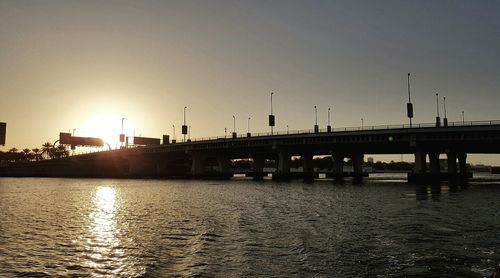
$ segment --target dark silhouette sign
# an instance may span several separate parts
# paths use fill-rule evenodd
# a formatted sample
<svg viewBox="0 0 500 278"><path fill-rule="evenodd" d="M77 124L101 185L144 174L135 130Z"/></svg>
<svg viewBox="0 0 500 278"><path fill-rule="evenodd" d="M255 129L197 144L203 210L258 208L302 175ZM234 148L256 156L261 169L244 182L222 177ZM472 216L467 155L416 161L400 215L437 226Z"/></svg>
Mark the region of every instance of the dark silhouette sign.
<svg viewBox="0 0 500 278"><path fill-rule="evenodd" d="M5 145L6 139L6 123L4 122L0 122L0 145Z"/></svg>
<svg viewBox="0 0 500 278"><path fill-rule="evenodd" d="M134 146L135 145L142 145L146 146L153 145L160 145L160 141L162 141L158 138L157 138L139 137L133 137Z"/></svg>
<svg viewBox="0 0 500 278"><path fill-rule="evenodd" d="M103 139L99 138L91 137L76 137L71 135L71 133L65 133L61 132L59 136L59 143L65 145L80 146L101 147L105 144L104 143Z"/></svg>

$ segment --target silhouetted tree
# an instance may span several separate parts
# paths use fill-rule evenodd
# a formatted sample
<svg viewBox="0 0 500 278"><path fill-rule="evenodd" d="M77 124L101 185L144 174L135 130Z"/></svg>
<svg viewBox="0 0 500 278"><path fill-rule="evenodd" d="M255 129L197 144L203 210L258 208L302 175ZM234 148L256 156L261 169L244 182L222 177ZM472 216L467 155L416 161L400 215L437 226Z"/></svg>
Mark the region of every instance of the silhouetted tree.
<svg viewBox="0 0 500 278"><path fill-rule="evenodd" d="M54 156L53 151L53 147L51 143L49 142L47 142L42 145L42 156L48 159L49 158L53 158Z"/></svg>
<svg viewBox="0 0 500 278"><path fill-rule="evenodd" d="M43 159L41 151L39 148L34 148L33 150L32 148L33 156L33 157L35 161L39 161Z"/></svg>

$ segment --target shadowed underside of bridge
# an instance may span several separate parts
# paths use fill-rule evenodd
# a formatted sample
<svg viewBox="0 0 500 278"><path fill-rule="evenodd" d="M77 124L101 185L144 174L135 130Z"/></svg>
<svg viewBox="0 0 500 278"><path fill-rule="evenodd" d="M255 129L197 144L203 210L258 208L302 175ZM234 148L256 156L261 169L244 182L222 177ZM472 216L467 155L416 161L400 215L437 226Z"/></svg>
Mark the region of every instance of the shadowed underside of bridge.
<svg viewBox="0 0 500 278"><path fill-rule="evenodd" d="M264 136L230 139L219 139L126 149L74 156L62 160L31 164L0 170L1 175L115 177L228 177L239 171L231 168L231 159L252 159L252 167L248 174L258 179L268 174L264 171L265 160L275 160L276 168L272 178L285 179L297 176L310 179L318 175L314 171L312 162L313 156L331 156L333 167L328 175L340 179L347 175L344 171L344 158L351 158L353 166L353 176L360 177L364 175L362 171L363 157L368 154L414 154L415 164L413 172L409 174L409 179L419 179L466 178L471 175L467 172L467 154L477 153L484 154L500 154L500 125L410 128L351 131L309 133L286 135ZM290 171L291 156L301 156L303 173L298 174ZM439 154L447 154L447 173L440 173Z"/></svg>

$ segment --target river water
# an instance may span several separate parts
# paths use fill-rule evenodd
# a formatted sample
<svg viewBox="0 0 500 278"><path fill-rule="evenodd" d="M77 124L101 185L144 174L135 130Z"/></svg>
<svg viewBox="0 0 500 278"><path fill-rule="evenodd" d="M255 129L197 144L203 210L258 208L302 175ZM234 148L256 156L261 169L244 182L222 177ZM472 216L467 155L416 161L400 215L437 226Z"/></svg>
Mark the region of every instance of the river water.
<svg viewBox="0 0 500 278"><path fill-rule="evenodd" d="M256 181L235 179L226 181L75 179L0 178L0 277L208 277L384 277L389 276L488 277L500 261L500 182L487 179L472 182L466 187L411 185L391 177L378 176L358 186L351 183L337 184L324 179L311 184L296 181L290 182Z"/></svg>

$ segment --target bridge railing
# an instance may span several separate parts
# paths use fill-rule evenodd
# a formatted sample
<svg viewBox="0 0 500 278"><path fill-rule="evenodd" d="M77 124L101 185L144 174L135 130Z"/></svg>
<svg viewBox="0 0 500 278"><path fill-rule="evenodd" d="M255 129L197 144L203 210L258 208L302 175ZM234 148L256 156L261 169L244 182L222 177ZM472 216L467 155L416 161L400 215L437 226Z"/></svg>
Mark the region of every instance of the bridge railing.
<svg viewBox="0 0 500 278"><path fill-rule="evenodd" d="M404 124L382 125L363 126L351 127L342 127L338 128L332 127L331 133L332 132L365 131L374 130L401 129L409 129L432 128L436 127L436 123L420 123L416 124ZM276 131L272 132L251 133L251 137L260 137L284 135L311 134L315 133L314 129L306 129L302 130ZM500 125L500 120L490 120L488 121L466 121L448 122L448 127L475 126ZM221 139L232 139L231 134L224 136L206 137L191 139L191 142L205 141ZM247 137L246 133L237 134L237 138L245 138ZM328 129L323 128L318 130L318 133L326 133Z"/></svg>
<svg viewBox="0 0 500 278"><path fill-rule="evenodd" d="M376 125L368 126L346 127L337 127L339 128L332 127L331 133L332 132L367 131L372 130L386 130L407 129L411 129L432 128L436 127L436 123L419 123L410 125L408 124ZM315 133L314 129L306 129L302 130L274 131L271 135L271 132L252 133L251 138L258 137L279 136L288 135L309 134L313 134ZM485 121L466 121L448 122L448 127L477 126L483 126L500 125L500 120L489 120ZM232 140L232 134L228 133L227 135L221 136L206 137L190 139L190 142L210 141L217 140ZM247 133L237 134L237 138L247 138ZM93 153L106 151L108 150L97 150L93 151L88 151L84 153ZM327 128L319 129L318 133L327 133ZM80 152L69 155L78 155L83 154ZM185 143L183 142L179 142L176 144ZM445 128L442 125L441 128Z"/></svg>

